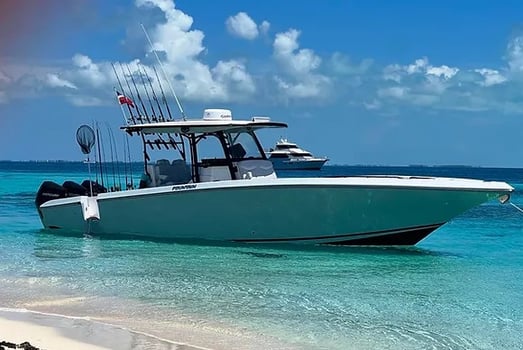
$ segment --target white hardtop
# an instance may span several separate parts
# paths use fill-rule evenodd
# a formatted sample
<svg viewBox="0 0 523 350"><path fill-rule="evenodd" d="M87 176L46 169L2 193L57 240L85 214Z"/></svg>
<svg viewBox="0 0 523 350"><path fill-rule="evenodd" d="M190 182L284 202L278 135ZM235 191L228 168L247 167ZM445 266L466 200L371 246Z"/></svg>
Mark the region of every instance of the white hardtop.
<svg viewBox="0 0 523 350"><path fill-rule="evenodd" d="M233 120L231 111L223 109L205 109L203 119L194 119L158 122L130 125L121 127L129 132L140 132L144 134L165 133L187 134L192 133L209 133L221 131L230 132L236 132L249 129L252 130L264 128L286 128L288 124L281 122L273 122L267 117L254 117L250 120Z"/></svg>

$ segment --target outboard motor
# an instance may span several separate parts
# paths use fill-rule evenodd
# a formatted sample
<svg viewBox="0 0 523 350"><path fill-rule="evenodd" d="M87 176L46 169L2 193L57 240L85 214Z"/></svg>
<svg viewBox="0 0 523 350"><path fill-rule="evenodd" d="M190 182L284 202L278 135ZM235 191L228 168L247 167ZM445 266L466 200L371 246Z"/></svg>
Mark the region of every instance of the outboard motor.
<svg viewBox="0 0 523 350"><path fill-rule="evenodd" d="M83 196L88 195L88 190L83 186L75 182L71 181L65 181L62 186L66 189L68 198L69 197L78 196Z"/></svg>
<svg viewBox="0 0 523 350"><path fill-rule="evenodd" d="M38 191L36 196L35 203L36 207L38 208L44 203L50 200L61 198L65 198L67 193L66 189L62 186L54 182L50 181L44 181L41 185Z"/></svg>
<svg viewBox="0 0 523 350"><path fill-rule="evenodd" d="M84 180L81 185L83 187L87 190L87 195L91 196L90 195L91 183L92 185L93 196L94 195L96 195L100 193L106 193L107 191L107 189L103 186L97 182L90 180Z"/></svg>

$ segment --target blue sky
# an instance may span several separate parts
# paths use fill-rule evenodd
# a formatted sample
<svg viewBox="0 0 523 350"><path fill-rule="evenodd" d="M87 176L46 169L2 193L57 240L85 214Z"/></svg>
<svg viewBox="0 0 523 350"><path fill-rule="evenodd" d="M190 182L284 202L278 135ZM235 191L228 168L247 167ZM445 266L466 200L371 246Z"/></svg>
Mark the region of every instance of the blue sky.
<svg viewBox="0 0 523 350"><path fill-rule="evenodd" d="M0 121L0 159L25 160L65 159L78 160L82 158L74 137L77 126L96 120L117 132L123 118L112 88L117 85L110 63L119 61L135 67L138 61L151 73L154 57L138 23L144 23L189 117L200 118L204 108L230 108L237 120L264 114L289 124L289 129L262 133L264 145L268 148L282 135L316 154L329 156L332 164L434 165L445 164L515 167L523 166L523 153L520 149L523 126L523 3L519 1L323 1L240 1L166 0L45 2L28 0L25 7L14 0L4 0L0 18ZM172 109L176 105L169 95Z"/></svg>

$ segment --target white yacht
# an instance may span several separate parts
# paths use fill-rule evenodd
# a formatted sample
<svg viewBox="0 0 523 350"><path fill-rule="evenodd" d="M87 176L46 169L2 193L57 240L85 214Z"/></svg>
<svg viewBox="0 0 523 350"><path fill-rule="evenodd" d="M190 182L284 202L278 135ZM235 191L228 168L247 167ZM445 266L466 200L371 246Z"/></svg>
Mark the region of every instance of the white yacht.
<svg viewBox="0 0 523 350"><path fill-rule="evenodd" d="M274 148L267 152L268 158L272 163L275 170L320 170L323 165L328 161L328 158L322 157L315 157L309 152L301 148L295 143L289 142L287 139L281 138L276 144Z"/></svg>
<svg viewBox="0 0 523 350"><path fill-rule="evenodd" d="M50 231L69 233L89 233L95 235L158 237L172 239L197 239L242 242L285 242L315 244L358 245L414 245L442 225L471 208L493 199L506 202L513 189L508 183L470 179L411 176L367 176L343 177L278 178L256 134L259 129L287 127L285 123L271 121L267 118L253 118L249 120L233 120L230 110L206 109L202 119L157 121L128 124L122 127L123 131L140 139L143 145L145 175L138 188L110 192L98 184L90 181L82 185L71 183L61 185L47 181L42 184L36 198L36 204L43 226ZM173 158L153 161L153 154L159 148L170 149ZM89 143L92 147L94 134L85 136L80 131L77 135L80 144ZM84 145L82 149L86 154L90 149Z"/></svg>

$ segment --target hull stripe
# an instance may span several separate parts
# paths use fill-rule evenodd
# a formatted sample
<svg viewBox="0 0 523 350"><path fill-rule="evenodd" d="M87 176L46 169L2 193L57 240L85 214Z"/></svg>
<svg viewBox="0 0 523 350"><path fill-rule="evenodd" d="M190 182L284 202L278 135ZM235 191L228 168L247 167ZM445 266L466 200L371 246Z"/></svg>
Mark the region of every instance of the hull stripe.
<svg viewBox="0 0 523 350"><path fill-rule="evenodd" d="M444 224L442 223L420 226L399 229L375 231L360 233L336 235L327 236L305 237L273 238L275 239L245 239L233 240L236 242L253 243L260 242L285 242L308 241L321 241L330 240L327 242L318 242L321 243L348 245L370 245L374 244L381 245L413 245ZM381 242L390 242L388 241L407 242L405 243L378 243ZM413 243L407 243L413 241L417 240ZM377 242L375 243L368 243L370 242Z"/></svg>

